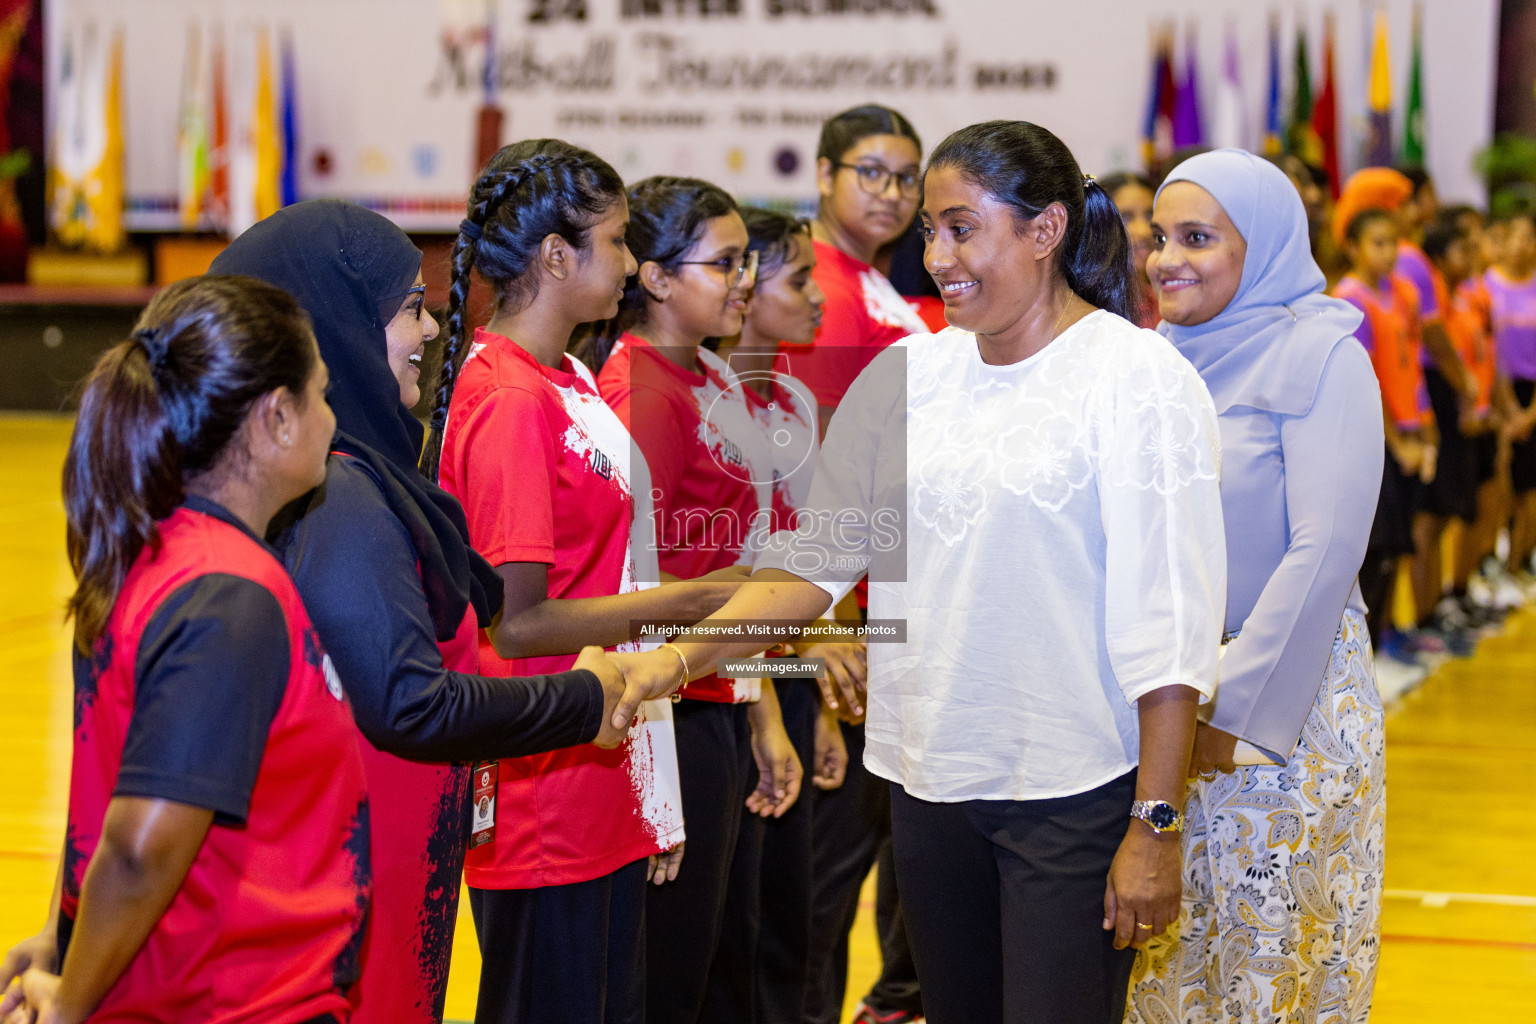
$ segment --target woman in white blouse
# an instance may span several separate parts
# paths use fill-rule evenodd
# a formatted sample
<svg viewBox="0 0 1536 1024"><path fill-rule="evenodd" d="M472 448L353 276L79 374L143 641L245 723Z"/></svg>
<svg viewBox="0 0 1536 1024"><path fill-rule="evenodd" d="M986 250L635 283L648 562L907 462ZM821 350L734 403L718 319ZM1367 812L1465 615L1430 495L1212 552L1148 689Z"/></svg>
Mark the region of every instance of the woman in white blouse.
<svg viewBox="0 0 1536 1024"><path fill-rule="evenodd" d="M1133 291L1128 242L1114 205L1052 133L1026 122L990 122L957 131L934 152L926 173L922 211L928 267L943 291L950 330L910 337L878 356L855 382L831 422L801 529L774 536L752 579L714 618L813 620L869 571L871 624L894 620L906 630L902 644L870 635L867 768L892 783L895 859L928 1019L936 1024L1039 1021L1119 1024L1134 952L1179 914L1179 836L1197 703L1213 692L1226 585L1216 420L1211 400L1194 369L1163 339L1122 319ZM626 670L651 676L698 675L752 645L702 638L627 659Z"/></svg>

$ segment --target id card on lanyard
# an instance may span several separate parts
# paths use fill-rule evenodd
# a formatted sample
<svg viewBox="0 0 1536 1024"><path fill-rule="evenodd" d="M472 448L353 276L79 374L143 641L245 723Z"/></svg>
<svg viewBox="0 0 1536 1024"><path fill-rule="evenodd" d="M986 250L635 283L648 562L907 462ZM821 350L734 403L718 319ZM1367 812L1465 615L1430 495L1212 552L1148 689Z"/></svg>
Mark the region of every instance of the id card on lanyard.
<svg viewBox="0 0 1536 1024"><path fill-rule="evenodd" d="M499 765L497 761L482 761L474 764L472 770L472 816L469 848L473 849L495 840L495 814Z"/></svg>

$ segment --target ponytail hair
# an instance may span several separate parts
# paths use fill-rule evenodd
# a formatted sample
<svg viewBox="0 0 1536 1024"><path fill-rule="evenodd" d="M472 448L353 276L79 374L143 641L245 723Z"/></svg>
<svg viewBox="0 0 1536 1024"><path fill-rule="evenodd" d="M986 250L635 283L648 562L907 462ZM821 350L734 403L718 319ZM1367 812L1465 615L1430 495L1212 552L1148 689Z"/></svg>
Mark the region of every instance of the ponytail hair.
<svg viewBox="0 0 1536 1024"><path fill-rule="evenodd" d="M953 167L999 202L1010 206L1021 223L1030 221L1056 202L1067 212L1067 228L1056 260L1071 290L1090 303L1134 322L1138 305L1129 239L1118 211L1108 193L1094 179L1084 176L1072 153L1056 135L1036 124L1020 121L994 121L969 126L951 134L934 150L926 174L939 167Z"/></svg>
<svg viewBox="0 0 1536 1024"><path fill-rule="evenodd" d="M492 157L473 186L451 257L451 281L446 315L447 335L420 470L427 479L437 479L445 426L457 375L463 363L468 330L465 320L472 271L477 271L492 286L497 306L515 312L527 306L537 296L537 276L528 272L537 260L542 240L553 233L584 253L589 247L588 231L623 195L623 180L605 160L585 150L556 139L532 139L505 146Z"/></svg>
<svg viewBox="0 0 1536 1024"><path fill-rule="evenodd" d="M707 221L738 211L736 203L728 193L709 182L691 178L655 176L636 183L628 190L629 222L626 234L626 244L637 263L655 262L670 274L675 272L705 232ZM608 357L617 339L631 327L644 323L647 303L651 300L637 273L628 280L616 317L600 323L575 346L577 355L597 373Z"/></svg>
<svg viewBox="0 0 1536 1024"><path fill-rule="evenodd" d="M63 490L67 526L66 547L78 586L67 604L77 650L87 656L102 633L127 573L145 546L159 546L158 524L185 499L185 482L221 465L251 406L264 395L285 386L301 403L319 358L308 315L287 292L253 278L208 276L176 282L158 293L141 315L131 337L103 353L86 380L64 467Z"/></svg>

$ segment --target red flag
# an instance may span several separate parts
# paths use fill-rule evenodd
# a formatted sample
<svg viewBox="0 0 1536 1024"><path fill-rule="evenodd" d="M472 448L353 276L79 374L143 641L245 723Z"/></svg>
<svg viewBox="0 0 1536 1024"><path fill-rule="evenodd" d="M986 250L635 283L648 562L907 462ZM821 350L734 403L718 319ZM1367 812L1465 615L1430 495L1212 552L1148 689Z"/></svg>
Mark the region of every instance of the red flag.
<svg viewBox="0 0 1536 1024"><path fill-rule="evenodd" d="M229 149L225 71L225 54L222 28L216 28L212 54L209 159L209 192L205 208L213 225L220 230L227 230L230 207L229 176Z"/></svg>
<svg viewBox="0 0 1536 1024"><path fill-rule="evenodd" d="M1341 189L1338 153L1337 109L1335 89L1334 60L1334 19L1330 12L1325 17L1323 82L1314 102L1311 120L1312 128L1321 142L1323 167L1328 176L1332 198L1337 199Z"/></svg>

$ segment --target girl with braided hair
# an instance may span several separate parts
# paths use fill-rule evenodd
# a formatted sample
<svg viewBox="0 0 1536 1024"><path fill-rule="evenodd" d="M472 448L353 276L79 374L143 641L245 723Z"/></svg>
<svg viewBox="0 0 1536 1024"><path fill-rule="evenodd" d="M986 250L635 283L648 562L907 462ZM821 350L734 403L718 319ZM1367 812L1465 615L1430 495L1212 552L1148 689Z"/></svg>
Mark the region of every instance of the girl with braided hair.
<svg viewBox="0 0 1536 1024"><path fill-rule="evenodd" d="M629 188L628 248L639 263L616 317L592 335L591 353L599 362L598 389L630 431L652 474L661 578L684 578L747 566L772 509L772 466L758 456L761 429L752 417L743 386L724 361L701 345L706 338L734 336L741 331L759 256L732 198L713 184L690 178L650 177ZM801 763L786 732L773 683L766 679L709 676L689 683L676 710L682 805L689 830L689 863L676 884L653 890L646 907L648 1020L660 1024L722 1023L755 1020L751 982L755 929L736 924L757 918L762 836L741 838L743 807L759 816L782 816L800 793Z"/></svg>
<svg viewBox="0 0 1536 1024"><path fill-rule="evenodd" d="M613 316L635 262L625 246L628 211L621 179L601 158L558 140L528 140L505 147L490 160L473 188L454 252L444 362L423 469L465 505L471 542L501 576L502 614L480 639L482 671L498 676L562 671L588 643L630 651L645 622L699 619L733 594L735 583L717 580L658 587L649 509L649 471L585 367L564 351L577 325ZM668 703L648 702L617 749L583 747L498 762L493 820L472 839L465 872L483 960L476 1018L478 1022L626 1023L644 1020L644 883L676 877L684 838ZM492 285L497 301L489 323L469 337L465 308L472 271Z"/></svg>
<svg viewBox="0 0 1536 1024"><path fill-rule="evenodd" d="M417 466L424 432L410 411L420 400L418 360L438 326L423 306L420 252L397 226L377 213L338 200L309 200L280 210L243 233L214 261L217 272L250 275L287 290L309 312L328 368L337 424L323 485L292 506L272 535L355 711L372 808L374 895L361 978L351 993L354 1023L431 1024L443 1016L463 865L472 838L465 807L485 770L471 774L475 760L530 755L595 740L612 748L624 739L632 712L614 707L626 697L621 673L595 645L565 669L530 677L490 677L480 674L479 633L500 607L501 579L470 546L466 517L457 500L420 475Z"/></svg>

